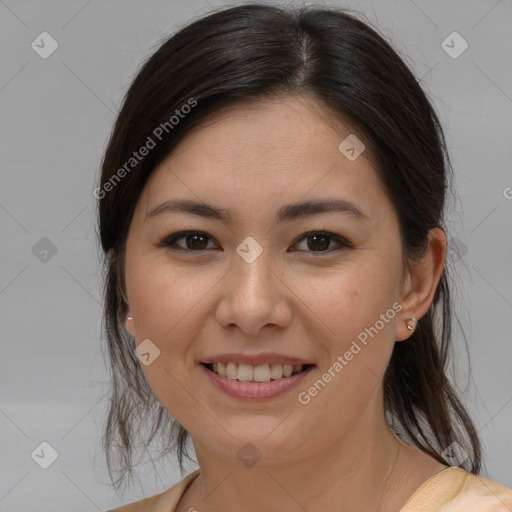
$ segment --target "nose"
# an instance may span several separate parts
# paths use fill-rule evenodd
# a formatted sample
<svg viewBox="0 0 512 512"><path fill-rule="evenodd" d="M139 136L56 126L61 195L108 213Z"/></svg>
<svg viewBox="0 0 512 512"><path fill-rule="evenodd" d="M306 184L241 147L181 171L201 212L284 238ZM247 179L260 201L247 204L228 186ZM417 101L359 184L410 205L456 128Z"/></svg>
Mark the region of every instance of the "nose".
<svg viewBox="0 0 512 512"><path fill-rule="evenodd" d="M219 303L216 312L217 321L220 327L230 330L238 328L245 333L253 335L259 335L263 329L273 329L286 327L291 321L292 317L291 299L292 293L279 274L278 267L264 252L256 260L249 263L239 256L235 255L232 269L225 278Z"/></svg>

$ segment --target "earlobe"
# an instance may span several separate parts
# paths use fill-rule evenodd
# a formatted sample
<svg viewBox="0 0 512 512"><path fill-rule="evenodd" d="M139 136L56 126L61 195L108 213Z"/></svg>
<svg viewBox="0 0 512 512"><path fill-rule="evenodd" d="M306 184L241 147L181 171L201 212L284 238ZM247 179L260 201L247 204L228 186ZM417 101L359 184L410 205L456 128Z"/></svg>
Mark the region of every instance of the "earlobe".
<svg viewBox="0 0 512 512"><path fill-rule="evenodd" d="M418 320L416 318L412 317L407 320L406 321L406 325L408 330L410 331L414 331Z"/></svg>
<svg viewBox="0 0 512 512"><path fill-rule="evenodd" d="M415 313L414 307L410 313L405 313L405 317L399 320L395 336L395 341L399 342L407 340L413 334L417 327L418 323L418 319L414 317Z"/></svg>
<svg viewBox="0 0 512 512"><path fill-rule="evenodd" d="M128 332L133 336L135 336L135 331L133 317L129 309L126 314L125 326Z"/></svg>
<svg viewBox="0 0 512 512"><path fill-rule="evenodd" d="M447 238L443 230L439 228L432 228L428 234L428 246L423 256L419 259L411 263L407 278L403 290L404 296L401 302L403 306L403 316L397 327L396 336L396 341L402 341L408 339L417 327L418 320L427 312L431 305L444 268L446 253Z"/></svg>

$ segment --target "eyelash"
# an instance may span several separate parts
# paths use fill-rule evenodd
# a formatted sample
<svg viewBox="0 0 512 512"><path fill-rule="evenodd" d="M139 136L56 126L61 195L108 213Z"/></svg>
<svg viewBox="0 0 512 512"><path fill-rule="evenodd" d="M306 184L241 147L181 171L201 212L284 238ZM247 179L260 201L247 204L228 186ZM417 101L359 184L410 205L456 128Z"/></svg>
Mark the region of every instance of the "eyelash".
<svg viewBox="0 0 512 512"><path fill-rule="evenodd" d="M321 251L291 251L294 252L308 252L316 256L329 254L353 247L348 241L341 237L330 232L324 231L312 231L302 235L294 244L294 245L314 235L321 235L330 237L329 243L333 241L339 244L340 247L336 249L332 249ZM210 249L205 249L195 250L175 246L175 242L190 235L201 235L206 237L211 240L213 239L206 233L198 231L183 231L172 235L163 240L159 245L159 247L164 247L177 252L186 253L203 253Z"/></svg>

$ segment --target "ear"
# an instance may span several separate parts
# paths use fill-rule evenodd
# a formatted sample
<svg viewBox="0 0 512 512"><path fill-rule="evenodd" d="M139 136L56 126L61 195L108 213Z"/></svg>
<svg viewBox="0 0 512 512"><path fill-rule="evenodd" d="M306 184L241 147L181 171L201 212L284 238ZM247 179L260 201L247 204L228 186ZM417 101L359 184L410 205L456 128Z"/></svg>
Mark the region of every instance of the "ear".
<svg viewBox="0 0 512 512"><path fill-rule="evenodd" d="M121 295L125 304L126 304L126 311L124 317L124 323L127 330L132 336L135 336L135 330L133 317L130 309L128 303L128 301L123 291L122 291L120 286L118 286L118 291Z"/></svg>
<svg viewBox="0 0 512 512"><path fill-rule="evenodd" d="M428 246L424 255L410 264L403 286L401 303L403 307L401 318L397 326L395 338L397 342L408 339L414 331L407 328L407 321L413 317L419 320L427 312L431 305L445 265L447 245L447 238L445 232L439 228L432 228L428 234Z"/></svg>
<svg viewBox="0 0 512 512"><path fill-rule="evenodd" d="M118 280L117 285L117 291L120 295L127 306L127 310L124 317L124 323L127 330L132 336L135 336L135 332L133 318L130 310L128 304L128 300L123 289L121 285ZM117 257L117 254L113 248L108 251L107 255L110 265L114 265Z"/></svg>

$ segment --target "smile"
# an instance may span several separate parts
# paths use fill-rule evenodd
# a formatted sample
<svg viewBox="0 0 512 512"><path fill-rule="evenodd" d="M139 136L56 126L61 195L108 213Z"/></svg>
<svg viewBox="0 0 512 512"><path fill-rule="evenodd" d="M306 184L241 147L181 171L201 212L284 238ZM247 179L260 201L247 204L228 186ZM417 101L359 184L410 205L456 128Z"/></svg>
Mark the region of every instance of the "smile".
<svg viewBox="0 0 512 512"><path fill-rule="evenodd" d="M241 400L266 400L281 396L297 387L316 366L312 364L300 364L292 365L275 363L251 365L244 363L217 363L202 363L198 365L213 387L229 397Z"/></svg>
<svg viewBox="0 0 512 512"><path fill-rule="evenodd" d="M246 382L268 382L272 380L277 380L290 377L301 372L311 365L269 364L254 365L246 364L238 364L231 362L226 364L220 363L205 363L204 365L211 371L224 378Z"/></svg>

